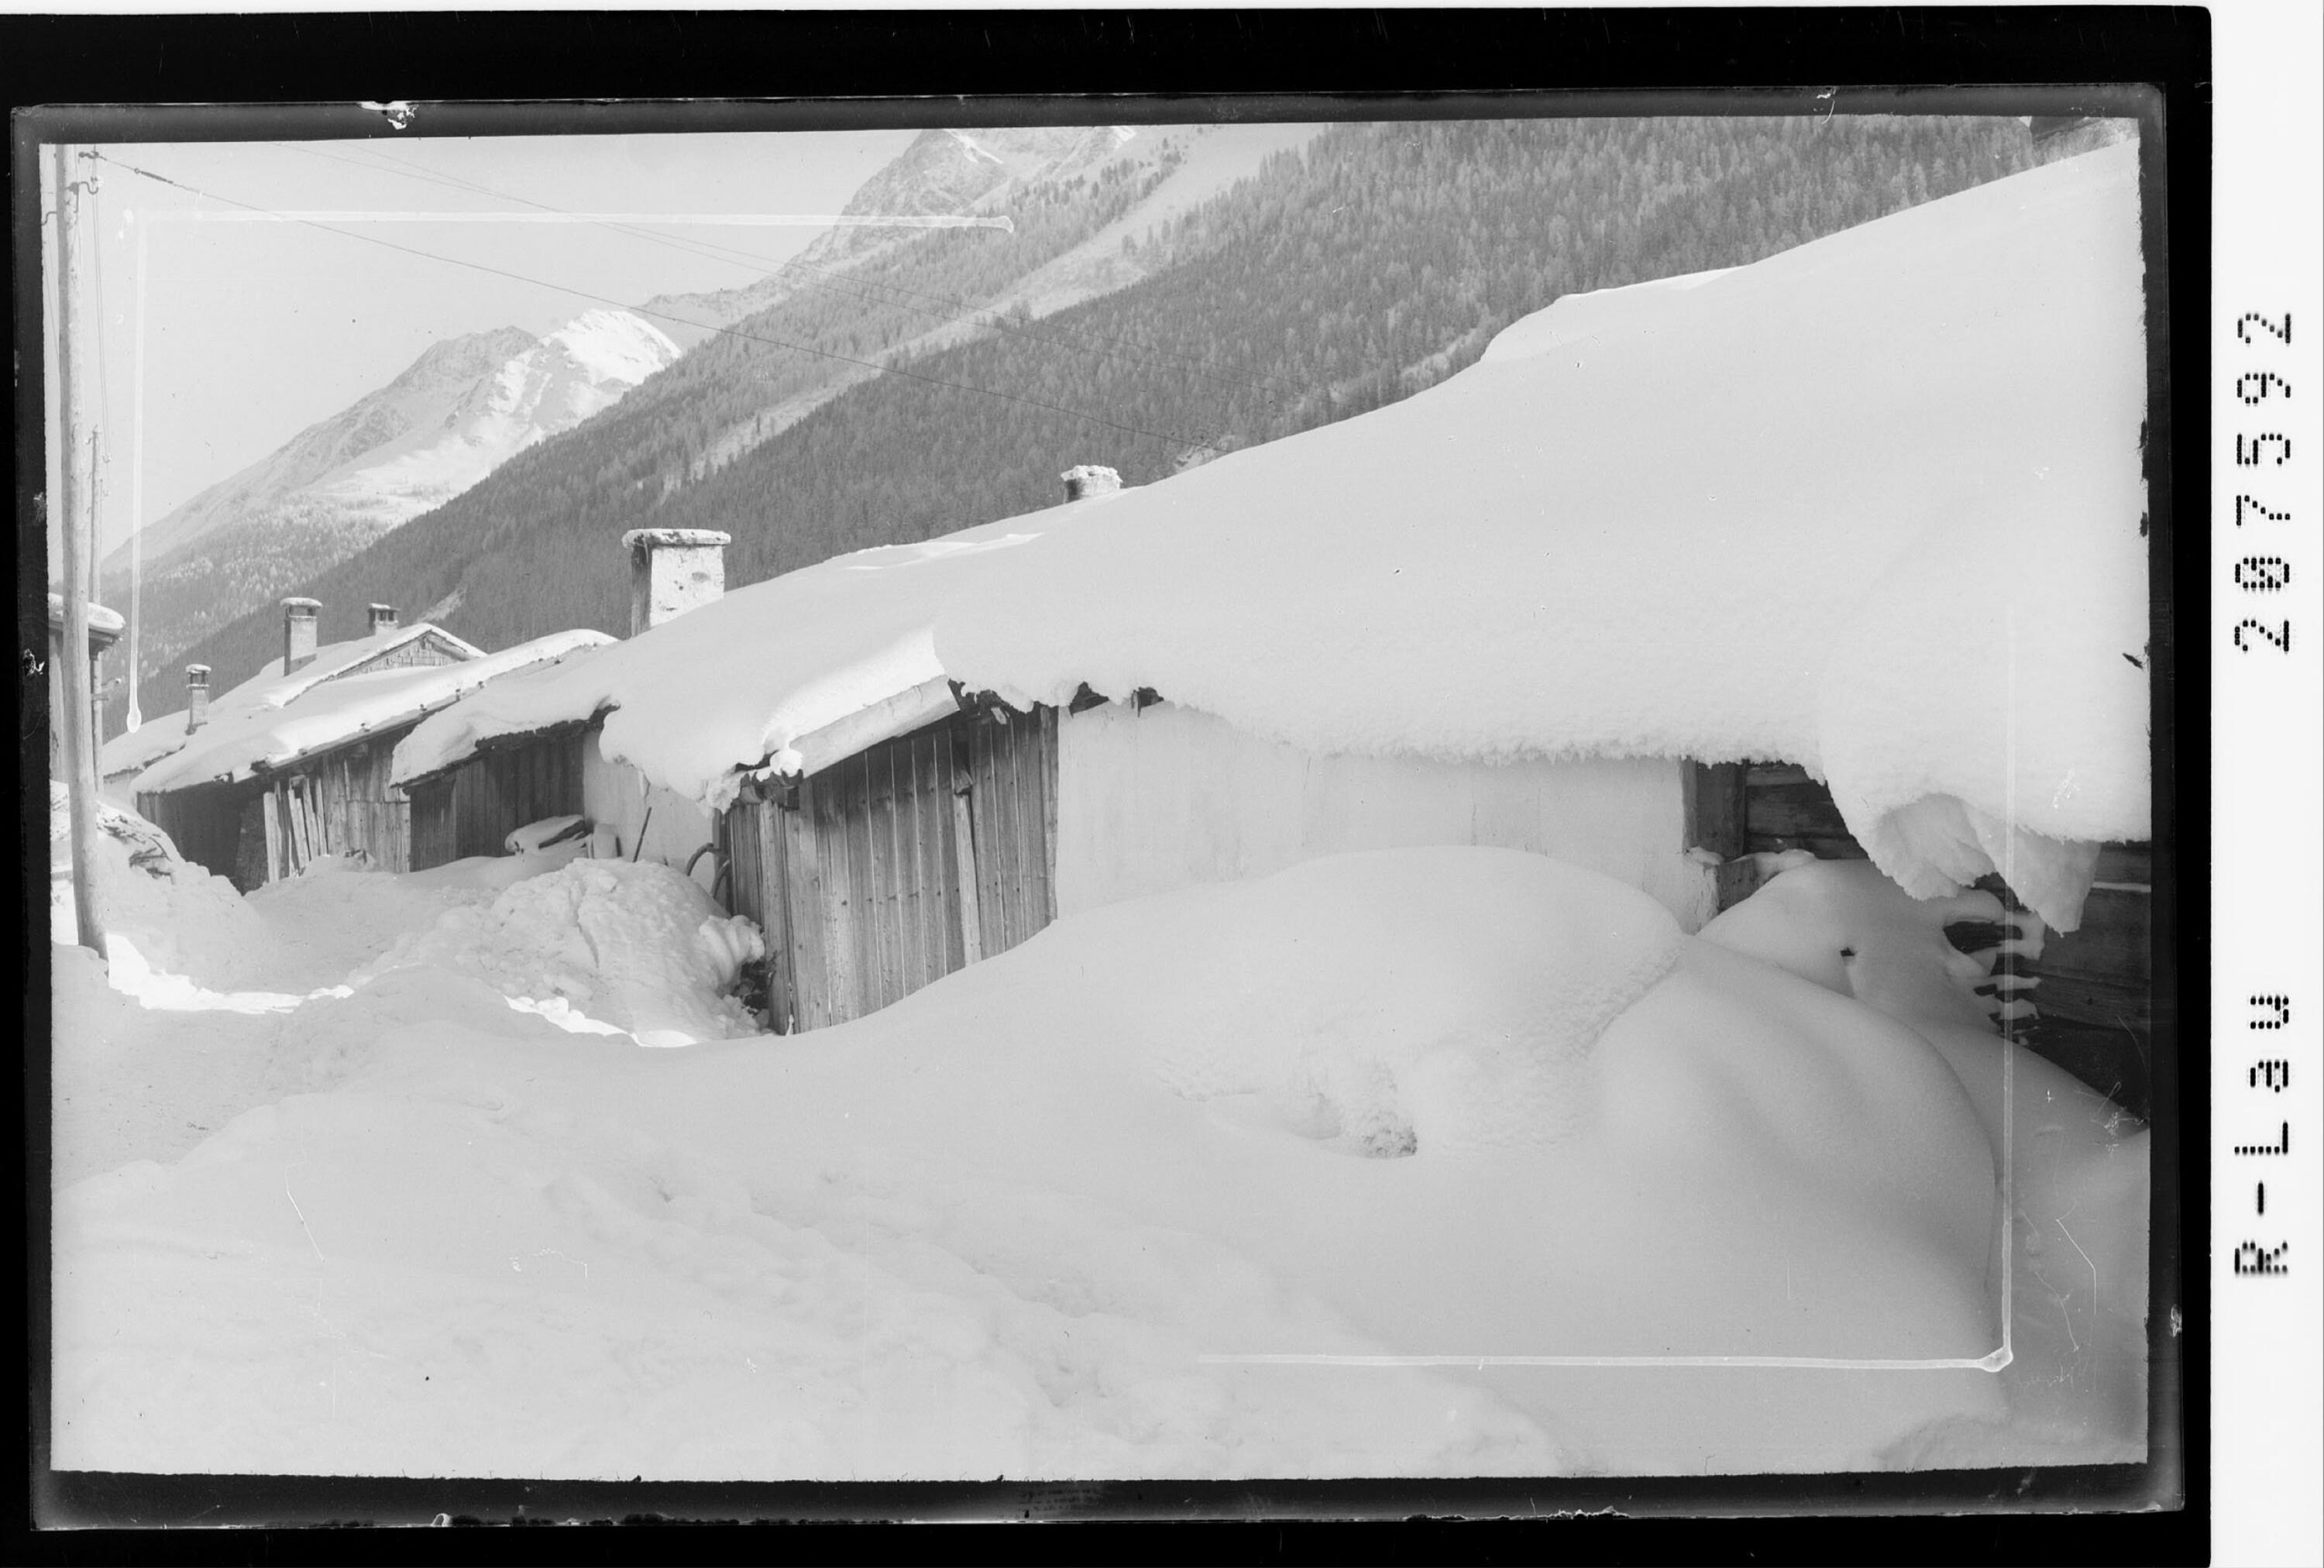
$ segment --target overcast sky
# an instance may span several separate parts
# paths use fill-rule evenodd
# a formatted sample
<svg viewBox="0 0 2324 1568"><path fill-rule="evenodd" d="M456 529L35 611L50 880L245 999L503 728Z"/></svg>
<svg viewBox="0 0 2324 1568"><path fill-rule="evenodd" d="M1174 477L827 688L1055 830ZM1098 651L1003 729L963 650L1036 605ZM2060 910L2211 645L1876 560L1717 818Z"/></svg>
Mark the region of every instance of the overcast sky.
<svg viewBox="0 0 2324 1568"><path fill-rule="evenodd" d="M507 325L542 334L605 300L636 305L656 294L733 287L752 281L816 238L817 228L674 226L656 231L687 244L664 244L597 226L401 221L351 226L360 239L298 224L190 220L196 209L359 209L366 211L529 211L528 201L571 211L832 214L915 134L899 131L107 145L106 155L210 193L207 200L107 164L83 236L95 236L86 298L99 300L106 331L84 369L108 466L101 552L127 538L131 521L138 225L148 226L143 365L143 515L147 523L398 375L433 342ZM375 239L521 275L512 278L386 248ZM696 254L693 244L752 253L753 259Z"/></svg>

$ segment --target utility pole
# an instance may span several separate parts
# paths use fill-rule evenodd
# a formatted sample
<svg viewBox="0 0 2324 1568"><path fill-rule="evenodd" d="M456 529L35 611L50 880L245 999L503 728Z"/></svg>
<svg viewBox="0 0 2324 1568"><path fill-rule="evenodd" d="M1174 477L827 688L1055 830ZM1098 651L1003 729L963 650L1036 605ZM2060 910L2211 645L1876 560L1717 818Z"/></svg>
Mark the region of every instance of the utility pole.
<svg viewBox="0 0 2324 1568"><path fill-rule="evenodd" d="M88 519L80 473L77 301L79 283L77 232L80 202L76 183L76 151L60 143L53 148L58 241L60 504L50 512L53 523L62 529L62 711L51 716L63 738L70 808L70 847L78 944L103 955L106 950L96 900L97 815L88 614Z"/></svg>

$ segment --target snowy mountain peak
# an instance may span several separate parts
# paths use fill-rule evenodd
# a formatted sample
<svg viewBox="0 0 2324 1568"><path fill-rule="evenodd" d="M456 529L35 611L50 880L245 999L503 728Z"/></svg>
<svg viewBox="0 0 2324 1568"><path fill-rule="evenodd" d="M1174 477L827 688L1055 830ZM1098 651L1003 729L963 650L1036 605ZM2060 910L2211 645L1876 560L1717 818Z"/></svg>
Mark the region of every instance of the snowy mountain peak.
<svg viewBox="0 0 2324 1568"><path fill-rule="evenodd" d="M632 386L669 364L678 355L678 346L652 323L633 312L617 309L593 309L573 318L541 340L544 346L552 345L602 382L622 382Z"/></svg>

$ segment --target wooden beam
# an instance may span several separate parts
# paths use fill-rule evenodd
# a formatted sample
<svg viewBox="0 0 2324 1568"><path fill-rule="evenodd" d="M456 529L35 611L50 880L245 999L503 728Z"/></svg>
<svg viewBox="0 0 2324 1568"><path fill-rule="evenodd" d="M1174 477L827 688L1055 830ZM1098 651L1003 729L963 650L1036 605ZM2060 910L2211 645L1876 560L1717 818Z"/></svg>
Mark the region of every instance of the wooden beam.
<svg viewBox="0 0 2324 1568"><path fill-rule="evenodd" d="M267 873L264 880L270 881L287 876L287 864L279 808L281 788L279 783L261 794L261 816L264 834Z"/></svg>
<svg viewBox="0 0 2324 1568"><path fill-rule="evenodd" d="M965 962L972 964L981 961L983 954L979 908L977 867L968 779L965 771L957 771L953 787L953 806L956 869L959 886L957 898Z"/></svg>
<svg viewBox="0 0 2324 1568"><path fill-rule="evenodd" d="M80 270L77 242L81 204L74 183L77 150L59 143L53 151L58 243L61 495L52 521L61 529L64 621L61 637L62 712L51 715L62 740L69 806L69 839L78 943L102 955L105 951L95 873L97 858L98 810L87 583L94 552L80 472L80 425L77 364L80 330L77 317Z"/></svg>

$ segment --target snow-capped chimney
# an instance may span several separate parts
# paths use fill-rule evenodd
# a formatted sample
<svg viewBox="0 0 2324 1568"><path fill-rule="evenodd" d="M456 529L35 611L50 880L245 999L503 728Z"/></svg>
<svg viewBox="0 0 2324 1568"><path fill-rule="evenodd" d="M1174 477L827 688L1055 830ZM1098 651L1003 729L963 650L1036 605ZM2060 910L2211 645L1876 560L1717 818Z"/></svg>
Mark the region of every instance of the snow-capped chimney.
<svg viewBox="0 0 2324 1568"><path fill-rule="evenodd" d="M187 733L191 734L206 723L208 705L210 668L200 663L187 666Z"/></svg>
<svg viewBox="0 0 2324 1568"><path fill-rule="evenodd" d="M1065 487L1065 500L1070 503L1113 493L1123 487L1120 474L1111 467L1083 464L1068 470L1060 476Z"/></svg>
<svg viewBox="0 0 2324 1568"><path fill-rule="evenodd" d="M400 623L399 612L392 605L374 603L368 605L369 628L371 636L396 630Z"/></svg>
<svg viewBox="0 0 2324 1568"><path fill-rule="evenodd" d="M628 531L622 540L632 560L632 636L721 596L724 586L724 549L732 537L722 531L682 529L647 529Z"/></svg>
<svg viewBox="0 0 2324 1568"><path fill-rule="evenodd" d="M292 596L281 601L284 613L284 644L283 674L288 675L314 659L318 646L318 623L320 603L313 598Z"/></svg>

